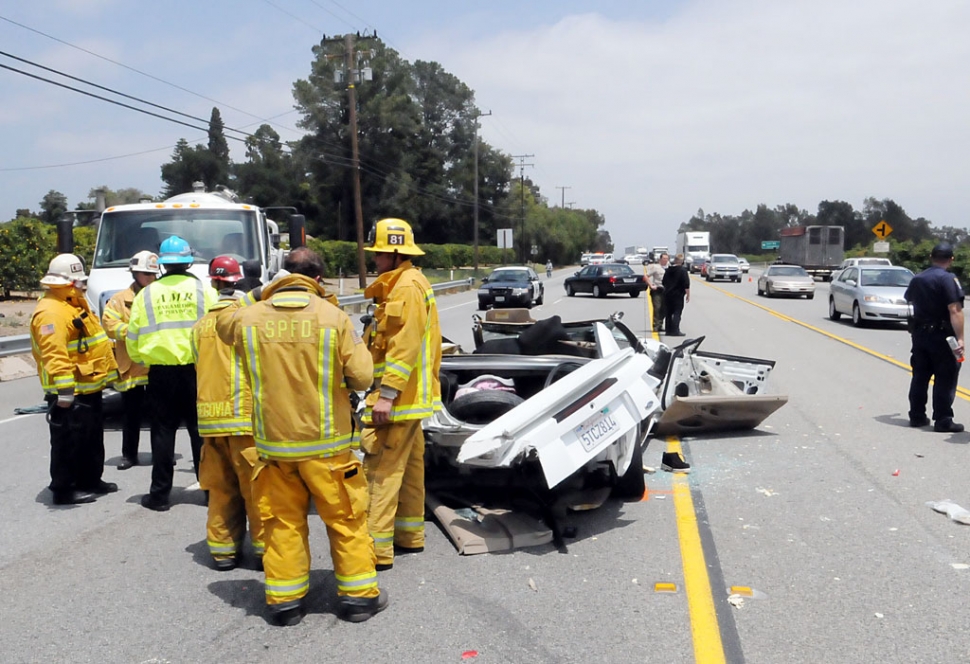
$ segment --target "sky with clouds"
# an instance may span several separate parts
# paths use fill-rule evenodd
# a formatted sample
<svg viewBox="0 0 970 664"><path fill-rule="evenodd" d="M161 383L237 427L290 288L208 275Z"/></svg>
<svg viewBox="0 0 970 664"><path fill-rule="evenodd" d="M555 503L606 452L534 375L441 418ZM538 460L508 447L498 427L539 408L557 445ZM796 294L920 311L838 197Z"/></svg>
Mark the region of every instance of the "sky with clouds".
<svg viewBox="0 0 970 664"><path fill-rule="evenodd" d="M120 0L42 0L4 5L0 13L0 64L76 85L10 57L22 58L207 120L212 107L218 106L227 125L251 130L270 117L284 140L298 137L291 84L306 76L319 35L373 30L408 60L434 60L474 89L479 107L494 114L482 119L482 138L508 154L533 154L526 172L553 203L565 201L602 211L617 248L632 244L673 244L677 227L699 209L731 215L764 204L793 203L814 213L820 200L845 200L860 210L866 197L893 198L913 217L924 216L936 225L969 226L964 198L970 165L970 4L964 0L637 0L494 2L352 0L208 0L204 3L149 3ZM12 218L17 208L35 209L51 188L65 193L73 207L96 185L160 192L160 170L179 138L203 142L205 133L114 106L1 68L0 155L0 219ZM241 144L235 144L232 156L243 159Z"/></svg>

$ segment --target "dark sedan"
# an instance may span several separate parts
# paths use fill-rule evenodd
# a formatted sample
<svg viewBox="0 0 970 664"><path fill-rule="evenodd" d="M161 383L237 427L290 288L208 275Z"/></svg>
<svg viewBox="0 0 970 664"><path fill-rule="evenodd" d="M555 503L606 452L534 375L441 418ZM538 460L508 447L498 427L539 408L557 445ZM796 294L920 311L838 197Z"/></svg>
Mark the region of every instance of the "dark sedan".
<svg viewBox="0 0 970 664"><path fill-rule="evenodd" d="M489 306L498 307L522 307L531 308L533 304L542 305L544 298L544 287L535 271L528 267L503 267L495 269L491 274L484 278L478 292L478 300L479 310L486 310Z"/></svg>
<svg viewBox="0 0 970 664"><path fill-rule="evenodd" d="M647 289L647 284L644 276L634 271L629 265L613 263L608 263L597 265L589 265L565 280L565 288L567 296L573 296L578 293L590 293L596 297L604 297L611 293L624 293L632 297L637 297Z"/></svg>

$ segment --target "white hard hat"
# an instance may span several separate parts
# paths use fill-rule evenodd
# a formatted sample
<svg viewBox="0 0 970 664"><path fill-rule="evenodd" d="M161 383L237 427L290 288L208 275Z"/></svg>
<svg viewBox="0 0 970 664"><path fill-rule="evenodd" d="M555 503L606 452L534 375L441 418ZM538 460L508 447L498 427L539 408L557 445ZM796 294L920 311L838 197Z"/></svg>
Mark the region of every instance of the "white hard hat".
<svg viewBox="0 0 970 664"><path fill-rule="evenodd" d="M73 284L76 281L86 281L87 277L84 271L84 265L80 258L73 254L59 254L51 261L47 272L40 282L42 285L53 286L64 286Z"/></svg>
<svg viewBox="0 0 970 664"><path fill-rule="evenodd" d="M160 275L160 270L158 264L158 255L148 250L138 251L130 260L129 267L130 272L140 272Z"/></svg>

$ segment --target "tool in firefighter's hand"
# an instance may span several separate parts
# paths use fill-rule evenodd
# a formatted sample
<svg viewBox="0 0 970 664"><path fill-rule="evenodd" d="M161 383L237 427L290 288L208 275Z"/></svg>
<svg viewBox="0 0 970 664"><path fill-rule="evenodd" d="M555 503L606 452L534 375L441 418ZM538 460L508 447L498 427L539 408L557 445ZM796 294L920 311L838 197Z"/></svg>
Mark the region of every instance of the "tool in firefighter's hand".
<svg viewBox="0 0 970 664"><path fill-rule="evenodd" d="M81 313L78 317L75 317L72 321L73 326L79 331L78 344L78 352L83 354L87 352L89 348L88 342L84 333L85 329L84 324L84 319L88 317L88 313L86 311Z"/></svg>

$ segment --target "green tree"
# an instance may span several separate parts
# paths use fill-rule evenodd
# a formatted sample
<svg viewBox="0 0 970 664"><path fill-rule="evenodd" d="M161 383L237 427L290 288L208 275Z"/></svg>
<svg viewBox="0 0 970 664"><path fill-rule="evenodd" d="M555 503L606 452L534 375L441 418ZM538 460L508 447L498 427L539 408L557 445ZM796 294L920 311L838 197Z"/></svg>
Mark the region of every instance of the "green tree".
<svg viewBox="0 0 970 664"><path fill-rule="evenodd" d="M39 288L39 282L56 250L56 232L50 224L32 218L19 218L0 226L0 290L5 298L9 298L12 291L29 291Z"/></svg>
<svg viewBox="0 0 970 664"><path fill-rule="evenodd" d="M55 190L50 190L43 198L40 204L42 220L49 223L54 223L69 209L67 197L63 194Z"/></svg>
<svg viewBox="0 0 970 664"><path fill-rule="evenodd" d="M208 152L212 160L211 168L215 171L209 175L213 181L206 181L207 188L213 188L218 184L229 185L230 161L230 154L220 110L214 106L210 115L208 130Z"/></svg>

